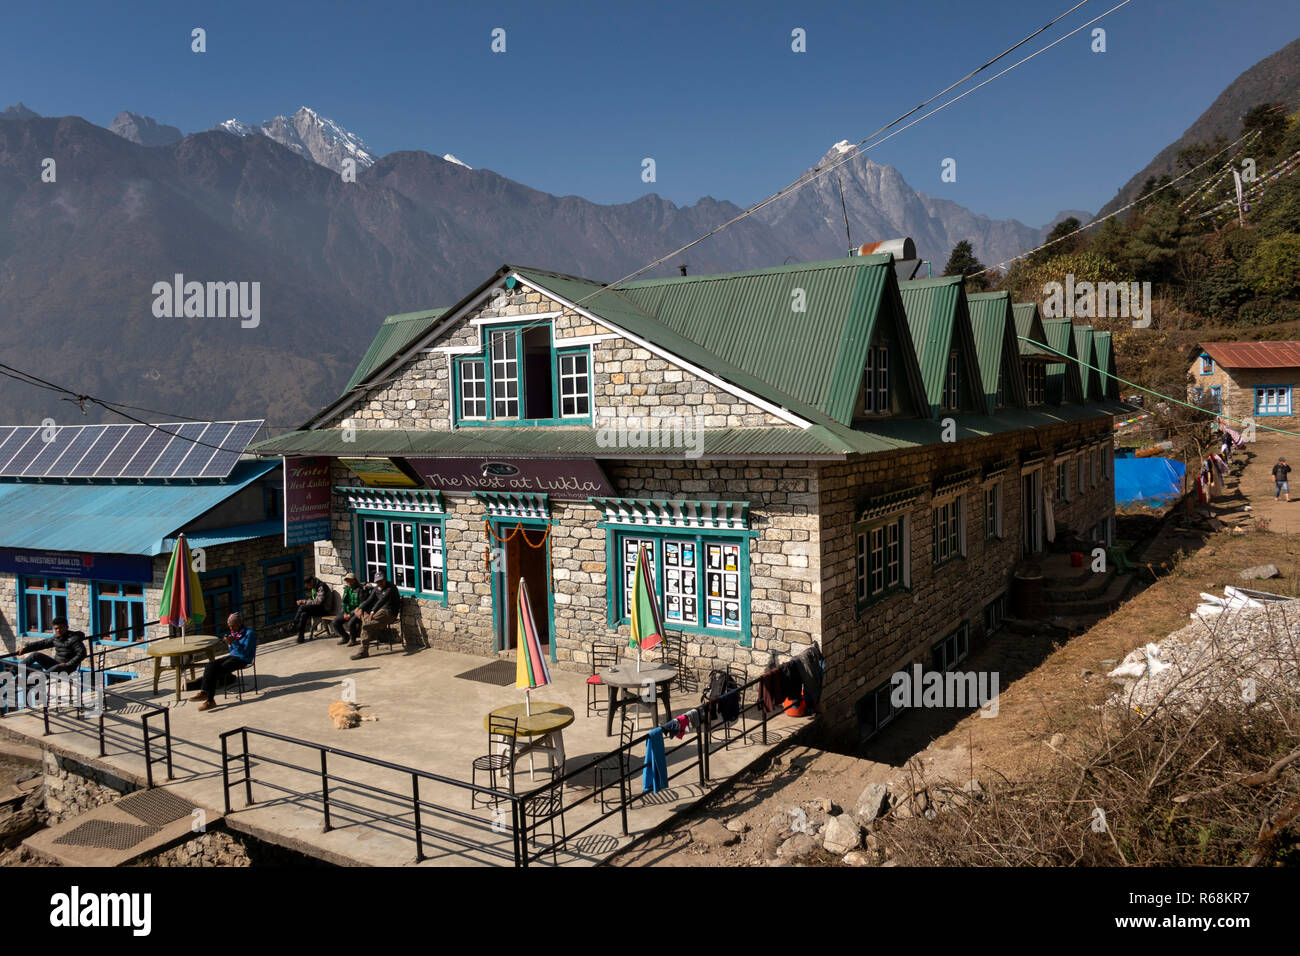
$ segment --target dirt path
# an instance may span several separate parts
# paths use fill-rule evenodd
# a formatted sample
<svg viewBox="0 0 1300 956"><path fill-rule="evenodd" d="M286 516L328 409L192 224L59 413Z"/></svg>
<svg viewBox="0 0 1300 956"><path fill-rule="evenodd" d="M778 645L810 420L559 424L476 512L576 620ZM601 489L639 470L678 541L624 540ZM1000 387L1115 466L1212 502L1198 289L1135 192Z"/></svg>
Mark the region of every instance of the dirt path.
<svg viewBox="0 0 1300 956"><path fill-rule="evenodd" d="M867 784L906 780L908 759L914 756L928 778L945 777L960 784L972 778L1023 778L1048 754L1047 743L1060 733L1068 742L1115 686L1105 674L1137 646L1163 638L1185 625L1202 591L1221 594L1225 585L1245 586L1300 597L1300 502L1274 503L1271 467L1281 454L1300 468L1300 440L1260 431L1236 492L1213 505L1214 513L1249 510L1269 522L1269 531L1222 531L1184 536L1191 555L1173 554L1161 577L1091 629L1060 644L1045 635L1025 636L1004 630L972 648L965 669L998 671L1001 689L997 716L937 710L914 711L897 720L858 754L846 755L805 748L790 750L765 770L741 780L719 803L618 861L624 865L736 866L768 864L778 832L790 833L791 820L816 818L831 803L850 811ZM1272 563L1282 576L1268 581L1245 582L1237 575L1241 569ZM718 825L700 829L709 820Z"/></svg>

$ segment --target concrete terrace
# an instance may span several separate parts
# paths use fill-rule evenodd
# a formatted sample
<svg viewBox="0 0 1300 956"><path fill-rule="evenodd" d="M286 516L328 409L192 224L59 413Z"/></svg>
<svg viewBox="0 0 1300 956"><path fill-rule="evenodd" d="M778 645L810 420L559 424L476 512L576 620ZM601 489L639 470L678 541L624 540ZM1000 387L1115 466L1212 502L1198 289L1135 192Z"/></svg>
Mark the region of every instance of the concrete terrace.
<svg viewBox="0 0 1300 956"><path fill-rule="evenodd" d="M340 647L332 636L297 646L292 638L262 645L258 657L258 693L246 676L244 697L218 695L219 707L203 712L187 700L177 703L165 672L157 695L152 693L152 674L110 688L138 703L110 702L105 758L99 758L95 719L78 722L70 711L51 721L51 735L43 737L40 715L10 714L0 725L56 752L145 785L139 715L150 705L169 708L175 779L168 784L164 764L154 764L154 782L219 815L223 808L220 733L244 726L305 740L467 782L473 758L487 752L486 713L498 707L523 701L523 691L456 677L491 660L431 649L381 650L362 662L348 660L353 649ZM331 830L323 833L318 750L250 735L254 805L245 808L243 786L232 786L226 827L332 862L347 865L413 865L416 851L411 801L368 792L361 784L410 796L410 774L329 755ZM622 837L617 813L582 835L557 855L560 865L594 865L706 795L695 767L670 782L670 790L640 798L641 747L635 748L629 792L637 795L628 812L629 837ZM424 865L513 865L509 806L503 816L481 805L470 820L423 808ZM564 732L568 771L617 746L618 736L606 737L604 715L586 716L585 675L553 669L553 684L533 692L533 700L567 704L578 717ZM752 708L747 738L741 741L736 723L731 746L710 756L711 787L752 763L807 723L778 714L768 722L768 745L761 744ZM597 800L568 809L591 791L595 775L588 770L565 788L564 828L570 833L599 816ZM328 715L329 704L342 698L345 679L355 681L355 700L378 719L348 730L336 729ZM421 799L469 813L469 791L421 779ZM669 743L669 774L696 758L695 734ZM673 714L681 713L698 703L698 694L674 689ZM526 758L520 764L518 792L531 790ZM230 753L243 752L238 736L230 738ZM542 824L541 844L550 844L549 826ZM273 760L317 771L308 772L277 765ZM234 763L231 780L243 775ZM550 853L537 862L550 865Z"/></svg>

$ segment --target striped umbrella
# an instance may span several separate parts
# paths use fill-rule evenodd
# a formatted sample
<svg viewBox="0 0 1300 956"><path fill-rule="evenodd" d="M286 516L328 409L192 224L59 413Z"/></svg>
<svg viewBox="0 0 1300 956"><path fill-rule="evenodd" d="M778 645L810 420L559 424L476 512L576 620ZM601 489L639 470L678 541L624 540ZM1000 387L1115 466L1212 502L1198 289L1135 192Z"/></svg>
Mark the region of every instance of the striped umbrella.
<svg viewBox="0 0 1300 956"><path fill-rule="evenodd" d="M159 623L163 625L180 626L184 638L187 623L192 623L197 630L206 615L205 607L197 573L193 570L189 547L183 533L179 537L166 573L161 599Z"/></svg>
<svg viewBox="0 0 1300 956"><path fill-rule="evenodd" d="M545 656L534 621L525 580L521 576L518 587L518 598L517 665L516 688L525 689L526 703L526 712L530 714L530 701L529 696L531 689L549 684L551 680Z"/></svg>
<svg viewBox="0 0 1300 956"><path fill-rule="evenodd" d="M637 647L639 669L641 651L651 649L663 640L663 629L654 584L649 555L644 544L638 550L633 587L629 647Z"/></svg>

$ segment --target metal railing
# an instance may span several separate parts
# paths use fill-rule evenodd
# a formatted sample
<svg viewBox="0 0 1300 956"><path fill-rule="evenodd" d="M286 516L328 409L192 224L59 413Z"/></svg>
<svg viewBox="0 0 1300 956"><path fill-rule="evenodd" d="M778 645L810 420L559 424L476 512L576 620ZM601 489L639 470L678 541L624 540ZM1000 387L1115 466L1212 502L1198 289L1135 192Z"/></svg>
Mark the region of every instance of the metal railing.
<svg viewBox="0 0 1300 956"><path fill-rule="evenodd" d="M128 638L160 624L158 619L137 624L127 625L89 635L84 639L89 646L83 665L68 683L47 683L40 705L44 737L51 734L51 721L68 720L71 730L85 730L87 686L96 699L90 714L97 718L94 733L97 738L99 757L105 757L110 734L106 726L110 701L122 702L124 706L140 706L139 733L148 788L154 786L154 763L166 763L168 781L173 779L172 744L169 709L163 706L145 704L131 697L107 689L109 671L120 671L142 663L158 663L157 659L148 655L109 662L109 656L171 638L172 633L132 640ZM244 602L239 610L248 625L255 628L260 606L284 600L277 595ZM20 686L21 703L15 694L14 707L0 703L0 713L35 710L27 696L25 686ZM0 658L0 668L21 676L24 671L20 651ZM73 698L65 709L51 691L63 686L70 687ZM161 752L155 756L154 744L161 740ZM159 719L162 723L161 731L149 722ZM287 623L277 620L272 627ZM129 741L130 737L123 735L121 741ZM131 718L120 717L129 724Z"/></svg>
<svg viewBox="0 0 1300 956"><path fill-rule="evenodd" d="M244 725L220 734L224 809L231 814L231 789L243 785L246 808L255 805L253 783L280 793L320 800L325 832L332 830L331 808L344 808L376 820L383 820L414 832L416 863L425 860L425 833L436 833L442 839L465 849L497 855L489 846L429 826L424 819L427 810L483 829L483 816L430 800L420 792L421 780L453 788L456 792L479 796L497 806L509 804L513 865L524 868L548 854L555 857L560 849L617 814L622 835L629 835L628 809L644 795L631 793L630 778L643 769L640 760L631 754L635 747L648 746L648 732L560 774L524 794L491 788L322 744ZM764 680L761 675L728 692L739 695L739 719L755 710L755 727L736 738L727 735L715 742L714 734L725 725L710 715L710 707L699 703L702 718L694 732L672 747L665 743L665 765L684 747L695 751L667 775L668 783L694 772L702 789L711 781L710 756L756 733L764 747L768 742L768 724L772 714L763 709L756 693L748 704L744 699ZM410 788L399 792L344 776L329 768L330 755L409 777ZM317 752L318 766L303 766L250 749L250 738L261 738ZM308 775L318 782L310 794L253 775L253 761ZM566 789L578 777L612 763L618 767L617 776L565 805ZM402 808L402 814L384 813L339 799L330 792L343 784ZM615 786L619 792L613 807L598 813L596 817L570 833L562 819L590 801L600 800L603 809L609 800L605 794ZM530 849L530 834L539 835L544 824L550 828L553 842ZM232 754L229 741L238 735L242 750ZM231 767L242 763L242 776L232 777ZM530 806L540 804L550 810L529 814ZM561 837L554 838L554 821L561 821ZM498 819L491 832L501 832L505 824Z"/></svg>

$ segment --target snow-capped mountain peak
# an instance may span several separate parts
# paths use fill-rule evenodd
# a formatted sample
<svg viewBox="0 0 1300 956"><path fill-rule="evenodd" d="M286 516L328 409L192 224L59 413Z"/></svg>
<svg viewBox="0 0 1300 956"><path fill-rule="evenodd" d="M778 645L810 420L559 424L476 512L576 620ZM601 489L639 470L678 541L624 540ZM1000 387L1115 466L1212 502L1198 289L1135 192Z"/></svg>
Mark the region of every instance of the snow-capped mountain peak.
<svg viewBox="0 0 1300 956"><path fill-rule="evenodd" d="M463 167L467 169L473 169L469 165L460 160L449 152L448 154L444 154L442 158L446 161Z"/></svg>
<svg viewBox="0 0 1300 956"><path fill-rule="evenodd" d="M220 124L219 128L235 135L244 136L260 133L314 162L338 172L342 171L344 159L352 159L361 170L373 165L376 158L360 137L308 107L303 106L291 116L278 115L257 127L232 119Z"/></svg>
<svg viewBox="0 0 1300 956"><path fill-rule="evenodd" d="M259 127L249 125L241 122L234 117L219 124L216 128L237 136L248 136L260 132Z"/></svg>

